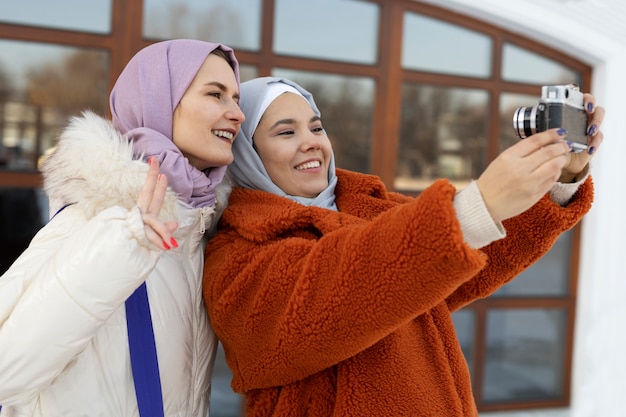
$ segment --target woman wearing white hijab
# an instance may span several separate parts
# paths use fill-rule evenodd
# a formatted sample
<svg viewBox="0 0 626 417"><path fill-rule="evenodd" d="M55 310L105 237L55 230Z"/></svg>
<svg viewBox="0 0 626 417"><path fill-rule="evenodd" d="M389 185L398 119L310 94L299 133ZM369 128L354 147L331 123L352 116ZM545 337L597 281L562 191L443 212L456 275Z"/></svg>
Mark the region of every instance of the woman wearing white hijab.
<svg viewBox="0 0 626 417"><path fill-rule="evenodd" d="M286 79L267 77L241 83L241 106L246 118L233 149L235 161L227 170L235 184L215 237L207 245L203 293L213 327L223 344L233 376L232 388L246 396L246 415L255 417L328 416L437 416L458 417L479 416L472 395L469 372L455 334L451 313L471 302L492 293L546 253L560 234L574 226L592 206L593 186L588 171L589 153L572 154L562 131L554 129L523 140L499 156L476 181L459 193L448 180L438 180L414 199L388 191L377 177L335 168L331 144L322 125L318 109L308 91ZM605 110L599 107L590 113L595 132L588 142L597 149L603 138L599 128ZM585 95L587 103L595 104L592 96Z"/></svg>

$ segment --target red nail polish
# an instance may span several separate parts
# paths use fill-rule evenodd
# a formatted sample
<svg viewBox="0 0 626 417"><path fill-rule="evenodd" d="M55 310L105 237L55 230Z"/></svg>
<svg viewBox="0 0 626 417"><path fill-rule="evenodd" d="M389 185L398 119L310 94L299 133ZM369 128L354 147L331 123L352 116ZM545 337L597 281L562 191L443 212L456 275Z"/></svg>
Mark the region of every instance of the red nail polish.
<svg viewBox="0 0 626 417"><path fill-rule="evenodd" d="M175 238L172 237L170 240L170 242L172 246L172 247L176 248L178 247L178 243Z"/></svg>
<svg viewBox="0 0 626 417"><path fill-rule="evenodd" d="M164 249L169 250L170 250L170 247L167 243L163 242L163 245Z"/></svg>

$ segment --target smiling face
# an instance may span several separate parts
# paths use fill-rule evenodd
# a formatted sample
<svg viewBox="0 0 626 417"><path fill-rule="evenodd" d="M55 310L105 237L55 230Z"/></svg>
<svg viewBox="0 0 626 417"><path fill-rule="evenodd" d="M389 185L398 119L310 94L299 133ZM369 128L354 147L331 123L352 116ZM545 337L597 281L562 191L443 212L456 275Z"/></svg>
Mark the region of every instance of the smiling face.
<svg viewBox="0 0 626 417"><path fill-rule="evenodd" d="M288 195L312 198L316 196L328 186L328 173L332 152L332 147L320 120L306 100L299 95L287 92L281 95L272 102L263 115L254 133L253 141L256 149L272 181Z"/></svg>
<svg viewBox="0 0 626 417"><path fill-rule="evenodd" d="M174 143L193 166L200 170L212 167L228 165L233 161L232 142L238 133L245 118L239 106L239 89L233 70L225 59L214 54L209 54L176 108L173 115L173 130L172 139Z"/></svg>

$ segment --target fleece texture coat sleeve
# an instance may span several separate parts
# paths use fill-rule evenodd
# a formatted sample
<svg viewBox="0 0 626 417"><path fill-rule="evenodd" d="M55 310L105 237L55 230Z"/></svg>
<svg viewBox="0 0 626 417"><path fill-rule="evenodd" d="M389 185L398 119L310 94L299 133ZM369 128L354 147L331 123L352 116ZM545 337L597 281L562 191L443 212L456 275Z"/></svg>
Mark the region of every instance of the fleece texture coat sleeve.
<svg viewBox="0 0 626 417"><path fill-rule="evenodd" d="M528 215L509 227L522 228L485 251L473 249L465 245L452 203L456 189L445 180L438 181L413 200L388 192L375 177L338 170L337 201L339 212L302 206L287 199L258 191L234 189L222 219L220 233L208 244L205 264L204 295L215 332L222 341L233 377L233 389L247 395L247 416L315 415L320 416L416 416L476 416L468 370L454 332L450 307L455 308L493 291L544 253L558 235L576 223L591 205L590 188L583 188L569 208L557 209L547 199L531 209ZM550 221L541 228L540 221L547 210ZM516 249L516 254L499 253Z"/></svg>
<svg viewBox="0 0 626 417"><path fill-rule="evenodd" d="M546 195L529 210L513 218L504 221L503 224L508 233L506 238L495 242L482 249L489 259L488 267L480 271L475 278L463 285L448 298L448 305L453 312L476 299L486 297L529 267L551 248L563 231L569 230L577 224L582 216L590 209L593 196L593 189L592 180L590 176L581 186L570 203L565 208L553 202L550 196Z"/></svg>

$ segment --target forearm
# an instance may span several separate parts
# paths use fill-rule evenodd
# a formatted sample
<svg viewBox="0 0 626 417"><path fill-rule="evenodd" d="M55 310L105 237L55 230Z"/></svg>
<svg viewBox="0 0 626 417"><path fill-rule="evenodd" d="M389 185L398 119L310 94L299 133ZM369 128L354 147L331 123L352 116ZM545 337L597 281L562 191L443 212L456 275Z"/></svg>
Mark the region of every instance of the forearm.
<svg viewBox="0 0 626 417"><path fill-rule="evenodd" d="M447 299L451 310L455 310L476 299L488 296L504 284L512 279L546 253L563 232L572 228L578 223L591 207L593 196L593 185L589 177L579 188L567 206L563 207L553 202L550 196L545 196L536 204L524 213L507 220L503 224L507 231L506 238L495 241L481 249L489 258L488 266L484 269L471 280L465 283Z"/></svg>
<svg viewBox="0 0 626 417"><path fill-rule="evenodd" d="M116 208L70 232L60 240L52 236L56 231L43 230L43 237L34 243L0 280L0 403L8 403L36 395L41 388L50 383L84 348L113 311L121 306L125 300L148 275L158 258L158 253L147 249L132 236L142 222L139 214Z"/></svg>

